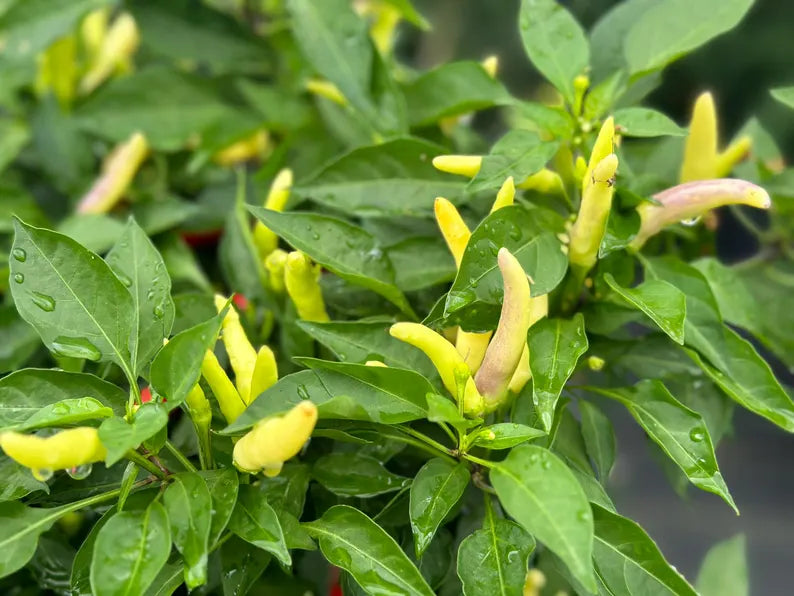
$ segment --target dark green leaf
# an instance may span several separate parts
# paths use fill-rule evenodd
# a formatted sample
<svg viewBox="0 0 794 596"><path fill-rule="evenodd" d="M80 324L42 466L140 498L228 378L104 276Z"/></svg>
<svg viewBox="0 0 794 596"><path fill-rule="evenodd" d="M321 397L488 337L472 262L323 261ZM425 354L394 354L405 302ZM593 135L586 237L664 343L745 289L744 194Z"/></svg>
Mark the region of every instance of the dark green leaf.
<svg viewBox="0 0 794 596"><path fill-rule="evenodd" d="M579 312L571 320L555 319L543 319L531 327L528 334L528 343L531 356L530 365L533 381L533 401L545 430L550 430L557 401L566 382L573 372L580 356L587 351L588 345L584 324L584 317Z"/></svg>
<svg viewBox="0 0 794 596"><path fill-rule="evenodd" d="M0 503L0 527L2 531L0 538L0 578L10 575L25 565L34 555L40 535L51 527L62 516L70 510L67 506L58 507L49 509L28 507L18 501Z"/></svg>
<svg viewBox="0 0 794 596"><path fill-rule="evenodd" d="M267 567L272 559L271 555L265 551L233 536L220 547L221 562L223 571L221 578L224 596L242 596L248 593Z"/></svg>
<svg viewBox="0 0 794 596"><path fill-rule="evenodd" d="M119 417L107 418L99 427L99 438L107 450L106 465L111 465L123 457L128 450L137 448L140 444L153 436L167 425L168 419L167 411L162 405L154 403L147 403L142 405L134 415L131 422Z"/></svg>
<svg viewBox="0 0 794 596"><path fill-rule="evenodd" d="M39 337L35 330L20 317L16 308L12 305L0 306L0 374L20 369L25 365L40 346Z"/></svg>
<svg viewBox="0 0 794 596"><path fill-rule="evenodd" d="M443 240L439 237L433 238L418 237L408 239L389 247L386 252L393 265L395 273L395 283L397 287L406 292L419 290L443 283L450 282L454 279L457 271L454 260Z"/></svg>
<svg viewBox="0 0 794 596"><path fill-rule="evenodd" d="M480 418L467 418L462 415L457 405L448 398L435 393L428 393L426 396L428 407L428 412L427 417L429 421L438 423L445 422L450 424L459 429L465 430L470 427L479 425L484 421Z"/></svg>
<svg viewBox="0 0 794 596"><path fill-rule="evenodd" d="M174 544L184 558L185 563L184 578L189 590L207 582L207 565L208 543L211 521L212 500L210 492L203 478L196 473L184 473L173 476L173 480L163 494L163 503L167 512Z"/></svg>
<svg viewBox="0 0 794 596"><path fill-rule="evenodd" d="M410 518L415 550L417 558L421 557L430 544L440 524L460 499L469 483L470 473L467 466L460 462L455 464L439 457L430 460L420 469L411 485L410 494Z"/></svg>
<svg viewBox="0 0 794 596"><path fill-rule="evenodd" d="M101 516L93 525L77 551L73 560L70 582L70 586L71 596L92 596L90 580L90 569L94 546L99 532L109 519L116 514L116 508L112 507Z"/></svg>
<svg viewBox="0 0 794 596"><path fill-rule="evenodd" d="M392 473L385 468L381 462L372 457L357 453L344 453L340 452L326 455L319 458L314 464L311 475L328 490L337 495L345 497L356 496L362 498L367 498L400 490L408 483L409 479Z"/></svg>
<svg viewBox="0 0 794 596"><path fill-rule="evenodd" d="M782 87L770 90L771 95L777 100L790 108L794 109L794 85L789 87Z"/></svg>
<svg viewBox="0 0 794 596"><path fill-rule="evenodd" d="M248 486L240 487L238 500L229 522L229 529L235 534L246 541L275 556L283 565L288 566L292 564L292 559L286 545L284 535L277 514L268 503L254 487Z"/></svg>
<svg viewBox="0 0 794 596"><path fill-rule="evenodd" d="M655 110L639 107L630 107L616 110L614 114L615 127L619 127L622 135L629 137L684 136L686 131L665 115Z"/></svg>
<svg viewBox="0 0 794 596"><path fill-rule="evenodd" d="M576 478L563 461L547 450L536 446L520 446L513 449L505 460L495 465L491 470L490 478L505 511L534 536L563 560L572 574L589 590L594 591L596 586L591 557L593 542L593 520L587 498Z"/></svg>
<svg viewBox="0 0 794 596"><path fill-rule="evenodd" d="M544 431L523 424L509 423L497 423L477 430L471 440L471 445L497 450L510 448L527 441L546 435Z"/></svg>
<svg viewBox="0 0 794 596"><path fill-rule="evenodd" d="M136 594L142 594L154 580L160 570L167 561L171 546L168 517L162 505L154 501L143 511L123 512L113 515L98 533L93 553L90 576L93 593L98 596Z"/></svg>
<svg viewBox="0 0 794 596"><path fill-rule="evenodd" d="M133 372L140 372L162 346L162 340L170 334L175 314L175 308L171 293L171 281L160 255L142 228L131 217L122 234L106 257L106 261L123 285L127 287L133 301L133 310L132 333L130 337L130 351Z"/></svg>
<svg viewBox="0 0 794 596"><path fill-rule="evenodd" d="M527 177L540 171L554 155L559 147L557 142L543 142L536 133L523 130L511 130L494 144L489 154L483 157L482 164L478 172L467 188L470 193L488 189L499 188L509 176L513 176L515 185L523 182Z"/></svg>
<svg viewBox="0 0 794 596"><path fill-rule="evenodd" d="M328 561L350 573L359 585L367 592L385 595L401 596L405 594L415 594L419 596L430 596L434 594L420 573L392 537L367 516L353 507L339 505L329 508L320 519L303 525L319 542L321 551Z"/></svg>
<svg viewBox="0 0 794 596"><path fill-rule="evenodd" d="M581 417L581 430L588 454L594 463L603 482L608 478L615 460L616 450L616 441L613 428L609 420L599 408L591 402L580 400L578 404Z"/></svg>
<svg viewBox="0 0 794 596"><path fill-rule="evenodd" d="M32 475L30 469L18 463L12 459L4 455L0 455L0 503L8 501L15 501L33 492L41 490L49 493L49 488L46 483L35 479Z"/></svg>
<svg viewBox="0 0 794 596"><path fill-rule="evenodd" d="M746 553L746 541L744 535L740 534L715 545L708 551L699 571L696 582L697 590L701 596L749 596L749 586Z"/></svg>
<svg viewBox="0 0 794 596"><path fill-rule="evenodd" d="M234 469L227 468L222 470L216 470L202 471L201 474L207 484L211 494L212 504L211 527L208 542L213 547L220 537L227 524L236 504L238 493L238 475Z"/></svg>

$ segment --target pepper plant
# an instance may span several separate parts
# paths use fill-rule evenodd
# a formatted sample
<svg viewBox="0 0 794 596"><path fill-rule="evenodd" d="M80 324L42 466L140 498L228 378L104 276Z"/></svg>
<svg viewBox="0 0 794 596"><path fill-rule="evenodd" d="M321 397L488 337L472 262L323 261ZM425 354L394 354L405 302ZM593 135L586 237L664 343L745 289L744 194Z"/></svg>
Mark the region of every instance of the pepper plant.
<svg viewBox="0 0 794 596"><path fill-rule="evenodd" d="M114 594L467 594L746 594L747 585L740 537L710 552L696 581L677 572L638 523L620 514L610 498L610 472L620 451L609 419L622 407L636 420L675 486L714 493L713 507L740 509L720 471L714 449L730 433L733 408L745 408L786 432L794 432L794 404L772 370L792 366L794 318L785 306L792 279L791 173L763 124L752 118L733 141L718 139L717 98L706 91L693 102L691 122L680 124L642 104L667 65L740 23L752 0L628 0L609 10L588 33L554 0L522 0L515 22L528 57L547 82L546 103L516 96L500 81L498 57L451 62L420 72L394 53L399 32L427 36L428 23L407 0L176 1L15 0L0 9L2 241L6 249L0 334L0 587L4 593ZM749 261L728 266L716 258L715 236L728 215L742 223L758 248ZM499 138L484 135L474 114L486 110L505 126ZM772 94L794 108L791 87Z"/></svg>

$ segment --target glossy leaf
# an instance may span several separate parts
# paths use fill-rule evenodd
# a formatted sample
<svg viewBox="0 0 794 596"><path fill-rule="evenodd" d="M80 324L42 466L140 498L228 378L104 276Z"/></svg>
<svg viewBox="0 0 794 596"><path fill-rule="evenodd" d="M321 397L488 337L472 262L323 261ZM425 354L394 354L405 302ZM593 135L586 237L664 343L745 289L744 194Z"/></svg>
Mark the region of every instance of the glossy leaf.
<svg viewBox="0 0 794 596"><path fill-rule="evenodd" d="M793 109L794 109L794 85L789 87L783 87L777 88L770 90L771 95L777 100L783 104Z"/></svg>
<svg viewBox="0 0 794 596"><path fill-rule="evenodd" d="M651 439L677 464L695 486L718 495L739 513L719 471L711 438L702 417L682 404L674 398L660 381L652 380L642 380L632 388L616 389L599 389L598 392L621 402L643 428Z"/></svg>
<svg viewBox="0 0 794 596"><path fill-rule="evenodd" d="M594 463L602 482L608 478L615 460L616 452L616 441L613 427L606 415L595 405L588 401L580 400L578 404L581 420L581 430L588 454Z"/></svg>
<svg viewBox="0 0 794 596"><path fill-rule="evenodd" d="M11 284L11 292L20 315L36 329L47 347L57 355L82 358L95 361L110 361L116 363L131 376L129 341L134 311L131 295L104 261L66 236L47 230L31 227L17 220L12 254L17 255L9 261L12 279L23 282Z"/></svg>
<svg viewBox="0 0 794 596"><path fill-rule="evenodd" d="M117 513L106 522L97 535L92 557L90 578L93 593L99 596L123 595L135 593L142 594L154 580L160 570L166 562L171 548L171 540L168 517L162 505L154 501L143 511L125 512Z"/></svg>
<svg viewBox="0 0 794 596"><path fill-rule="evenodd" d="M528 334L528 343L531 356L530 360L533 382L533 401L545 430L550 430L557 401L566 382L573 372L580 356L587 352L588 342L585 332L583 316L579 313L569 320L557 319L544 319L532 326Z"/></svg>
<svg viewBox="0 0 794 596"><path fill-rule="evenodd" d="M190 391L199 380L202 362L207 351L213 348L219 334L222 321L220 314L212 318L177 334L158 353L151 365L150 378L152 387L165 398L167 408L172 409L182 403Z"/></svg>
<svg viewBox="0 0 794 596"><path fill-rule="evenodd" d="M24 367L31 357L40 347L40 341L37 332L21 318L13 305L0 306L0 373L7 373Z"/></svg>
<svg viewBox="0 0 794 596"><path fill-rule="evenodd" d="M573 81L576 76L583 73L589 62L589 44L584 32L571 14L562 6L553 0L522 0L519 22L520 33L527 54L534 65L561 93L568 102L572 103L574 99L574 90Z"/></svg>
<svg viewBox="0 0 794 596"><path fill-rule="evenodd" d="M450 424L456 428L464 430L468 428L482 424L483 420L480 418L467 418L462 415L457 404L453 402L450 398L434 393L428 393L426 396L428 407L428 412L427 417L429 421L438 423L445 422Z"/></svg>
<svg viewBox="0 0 794 596"><path fill-rule="evenodd" d="M715 545L708 551L701 565L696 582L697 591L702 596L746 596L750 595L746 554L746 540L742 533Z"/></svg>
<svg viewBox="0 0 794 596"><path fill-rule="evenodd" d="M123 285L127 287L133 301L132 334L129 339L132 367L135 372L140 372L162 346L162 340L170 334L175 314L175 308L171 293L171 281L161 256L144 231L131 217L122 234L106 257L106 261Z"/></svg>
<svg viewBox="0 0 794 596"><path fill-rule="evenodd" d="M344 213L363 217L408 215L415 216L426 216L432 212L434 196L444 196L453 200L462 195L464 184L459 178L454 178L435 169L432 165L432 158L444 152L442 147L419 139L403 138L375 145L357 148L330 163L306 181L302 181L293 189L293 193Z"/></svg>
<svg viewBox="0 0 794 596"><path fill-rule="evenodd" d="M29 507L18 501L11 501L0 504L0 526L2 530L0 537L0 578L10 575L25 565L35 553L39 537L44 532L51 528L54 523L67 511L67 507L60 507L47 509Z"/></svg>
<svg viewBox="0 0 794 596"><path fill-rule="evenodd" d="M76 424L88 420L107 418L113 415L113 410L92 397L63 400L43 407L14 429L21 432L41 428L56 426L66 426Z"/></svg>
<svg viewBox="0 0 794 596"><path fill-rule="evenodd" d="M269 553L246 542L233 535L229 540L223 543L220 549L221 564L223 568L221 579L224 596L241 596L248 593L268 566L273 557Z"/></svg>
<svg viewBox="0 0 794 596"><path fill-rule="evenodd" d="M592 509L595 528L595 536L593 557L599 579L606 585L609 594L616 596L631 596L639 594L681 596L695 596L696 592L687 582L665 559L652 539L633 521L593 504Z"/></svg>
<svg viewBox="0 0 794 596"><path fill-rule="evenodd" d="M93 556L93 551L98 533L111 517L115 515L117 511L116 507L112 507L101 516L94 524L77 551L73 560L72 569L69 585L71 596L91 596L90 569Z"/></svg>
<svg viewBox="0 0 794 596"><path fill-rule="evenodd" d="M653 279L645 281L634 288L624 288L617 282L611 274L607 273L604 278L610 287L633 306L643 312L653 321L674 341L682 345L684 345L686 312L686 295L674 286L664 281Z"/></svg>
<svg viewBox="0 0 794 596"><path fill-rule="evenodd" d="M617 109L614 114L615 126L620 129L620 134L629 137L684 136L687 130L679 126L663 113L647 108L635 107Z"/></svg>
<svg viewBox="0 0 794 596"><path fill-rule="evenodd" d="M468 192L474 192L487 189L498 189L508 177L512 176L517 184L541 170L554 155L558 148L558 143L542 141L538 135L532 132L523 130L511 130L495 143L488 155L484 156L480 169L467 188Z"/></svg>
<svg viewBox="0 0 794 596"><path fill-rule="evenodd" d="M215 545L226 526L233 512L237 500L239 485L239 481L237 473L234 469L228 468L221 470L210 470L200 472L210 491L212 503L211 516L211 524L208 541L209 546Z"/></svg>
<svg viewBox="0 0 794 596"><path fill-rule="evenodd" d="M108 418L101 424L98 430L100 440L107 450L106 464L110 465L121 459L128 450L137 448L141 444L166 426L168 419L167 411L162 405L154 403L148 403L142 405L134 415L131 422L119 417Z"/></svg>
<svg viewBox="0 0 794 596"><path fill-rule="evenodd" d="M595 591L596 583L591 560L593 541L593 520L587 499L576 478L563 461L544 448L533 446L520 446L513 449L505 460L497 464L491 469L490 478L505 511L535 537L564 561L570 571L588 590Z"/></svg>
<svg viewBox="0 0 794 596"><path fill-rule="evenodd" d="M430 460L420 469L411 485L410 494L410 518L416 556L421 557L428 547L443 520L461 498L470 481L470 472L464 463L455 464L439 457Z"/></svg>
<svg viewBox="0 0 794 596"><path fill-rule="evenodd" d="M36 479L32 475L30 469L18 463L9 457L0 454L0 503L8 501L15 501L31 493L42 490L49 493L49 488L47 484Z"/></svg>
<svg viewBox="0 0 794 596"><path fill-rule="evenodd" d="M207 566L208 544L211 522L212 499L211 494L203 478L195 473L176 474L163 495L163 503L167 512L174 544L184 558L185 563L184 578L189 590L207 582Z"/></svg>
<svg viewBox="0 0 794 596"><path fill-rule="evenodd" d="M277 514L255 488L248 486L240 487L238 500L229 522L229 530L244 540L273 555L284 565L288 566L292 564L292 559L286 545L284 535Z"/></svg>
<svg viewBox="0 0 794 596"><path fill-rule="evenodd" d="M296 249L306 253L315 261L349 282L372 290L386 298L408 314L412 314L411 308L402 292L395 286L393 266L374 237L364 230L346 221L325 215L303 212L282 213L262 208L251 207L251 212L273 231Z"/></svg>
<svg viewBox="0 0 794 596"><path fill-rule="evenodd" d="M313 478L334 494L344 497L356 496L362 498L367 498L400 490L409 482L408 478L391 473L375 458L358 453L345 453L339 452L322 456L314 464L312 471Z"/></svg>
<svg viewBox="0 0 794 596"><path fill-rule="evenodd" d="M394 267L395 273L395 284L405 292L416 291L454 280L457 270L452 256L441 238L430 238L418 237L408 239L389 247L386 252Z"/></svg>
<svg viewBox="0 0 794 596"><path fill-rule="evenodd" d="M478 429L471 440L471 445L497 450L510 448L527 441L540 437L545 436L546 432L523 424L509 423L498 423Z"/></svg>
<svg viewBox="0 0 794 596"><path fill-rule="evenodd" d="M327 510L320 519L304 524L310 534L319 541L321 552L329 562L349 572L360 586L367 592L385 595L401 596L405 594L415 594L419 596L433 596L433 592L420 573L392 537L361 511L347 505L336 505Z"/></svg>

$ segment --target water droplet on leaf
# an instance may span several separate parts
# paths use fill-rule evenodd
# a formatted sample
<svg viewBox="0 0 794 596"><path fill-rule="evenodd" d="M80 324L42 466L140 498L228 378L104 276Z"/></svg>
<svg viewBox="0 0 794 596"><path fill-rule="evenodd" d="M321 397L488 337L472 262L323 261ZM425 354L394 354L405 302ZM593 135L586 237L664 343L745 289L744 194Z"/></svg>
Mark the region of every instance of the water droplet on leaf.
<svg viewBox="0 0 794 596"><path fill-rule="evenodd" d="M162 305L160 304L159 304L154 307L153 312L154 316L158 318L158 319L162 319L164 315L164 310Z"/></svg>
<svg viewBox="0 0 794 596"><path fill-rule="evenodd" d="M450 292L447 297L445 307L447 312L454 312L463 308L475 300L476 297L473 291L466 290L460 291Z"/></svg>
<svg viewBox="0 0 794 596"><path fill-rule="evenodd" d="M16 273L14 276L14 281L19 284L23 283L24 281L24 275L21 273Z"/></svg>
<svg viewBox="0 0 794 596"><path fill-rule="evenodd" d="M692 441L697 442L701 442L705 438L705 434L701 428L695 428L690 431L689 436Z"/></svg>
<svg viewBox="0 0 794 596"><path fill-rule="evenodd" d="M101 353L98 348L85 338L72 338L60 336L53 341L52 345L52 349L59 355L68 357L81 358L93 361L98 361L101 357Z"/></svg>
<svg viewBox="0 0 794 596"><path fill-rule="evenodd" d="M299 397L304 400L308 400L309 398L309 393L307 387L304 385L299 385L297 388L297 392Z"/></svg>
<svg viewBox="0 0 794 596"><path fill-rule="evenodd" d="M54 299L50 296L33 291L31 299L34 304L42 310L46 312L52 312L55 308L55 303Z"/></svg>
<svg viewBox="0 0 794 596"><path fill-rule="evenodd" d="M131 287L132 283L131 279L125 275L120 273L115 274L117 277L125 287Z"/></svg>
<svg viewBox="0 0 794 596"><path fill-rule="evenodd" d="M12 257L13 255L14 259L20 262L25 262L27 256L25 250L21 248L14 248L12 252Z"/></svg>
<svg viewBox="0 0 794 596"><path fill-rule="evenodd" d="M92 464L85 464L83 465L77 466L66 470L68 475L72 478L76 480L82 480L86 478L91 474L92 470Z"/></svg>

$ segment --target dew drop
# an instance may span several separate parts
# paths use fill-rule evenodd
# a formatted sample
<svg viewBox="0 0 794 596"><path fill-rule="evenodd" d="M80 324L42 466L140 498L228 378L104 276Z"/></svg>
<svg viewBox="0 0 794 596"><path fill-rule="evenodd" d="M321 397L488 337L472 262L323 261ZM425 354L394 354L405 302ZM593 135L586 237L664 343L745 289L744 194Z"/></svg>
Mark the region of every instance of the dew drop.
<svg viewBox="0 0 794 596"><path fill-rule="evenodd" d="M697 459L696 462L699 466L705 466L707 463L706 459L702 457L701 457Z"/></svg>
<svg viewBox="0 0 794 596"><path fill-rule="evenodd" d="M519 227L514 224L512 224L509 232L509 236L511 240L517 242L522 238L522 233Z"/></svg>
<svg viewBox="0 0 794 596"><path fill-rule="evenodd" d="M73 467L66 470L67 474L72 478L76 480L82 480L86 478L91 474L92 470L92 464L85 464L79 466Z"/></svg>
<svg viewBox="0 0 794 596"><path fill-rule="evenodd" d="M25 250L21 248L14 248L12 251L12 257L19 262L25 262L27 256Z"/></svg>
<svg viewBox="0 0 794 596"><path fill-rule="evenodd" d="M581 521L587 521L590 517L590 512L587 510L580 510L577 514L577 518Z"/></svg>
<svg viewBox="0 0 794 596"><path fill-rule="evenodd" d="M680 222L682 225L690 227L695 225L700 221L701 217L697 215L697 217L681 220Z"/></svg>
<svg viewBox="0 0 794 596"><path fill-rule="evenodd" d="M539 460L539 456L537 453L533 453L532 455L531 453L529 460L531 464L536 464Z"/></svg>
<svg viewBox="0 0 794 596"><path fill-rule="evenodd" d="M448 294L445 305L447 312L454 312L463 308L475 300L476 297L473 291L465 290L463 291L455 291Z"/></svg>
<svg viewBox="0 0 794 596"><path fill-rule="evenodd" d="M470 286L473 288L477 288L479 284L479 280L475 279L470 282Z"/></svg>
<svg viewBox="0 0 794 596"><path fill-rule="evenodd" d="M320 234L319 234L315 232L315 233L312 234L312 239L315 240L315 241L320 239Z"/></svg>
<svg viewBox="0 0 794 596"><path fill-rule="evenodd" d="M694 442L701 442L705 438L705 434L701 428L696 427L690 431L689 435L690 439Z"/></svg>
<svg viewBox="0 0 794 596"><path fill-rule="evenodd" d="M147 300L152 301L155 295L155 291L152 287L147 293L147 297L146 295Z"/></svg>
<svg viewBox="0 0 794 596"><path fill-rule="evenodd" d="M53 475L53 470L46 468L42 468L38 469L32 469L31 472L34 478L41 482L45 482L50 479Z"/></svg>
<svg viewBox="0 0 794 596"><path fill-rule="evenodd" d="M31 301L38 307L42 310L46 312L52 312L55 308L55 301L51 296L33 291Z"/></svg>
<svg viewBox="0 0 794 596"><path fill-rule="evenodd" d="M116 274L117 277L125 287L131 287L132 283L131 279L127 276L123 274L119 273Z"/></svg>
<svg viewBox="0 0 794 596"><path fill-rule="evenodd" d="M164 310L162 305L158 303L153 309L153 313L156 318L161 319L163 318L164 314Z"/></svg>
<svg viewBox="0 0 794 596"><path fill-rule="evenodd" d="M544 460L542 464L543 469L548 470L552 467L552 465L551 461L547 459L548 460Z"/></svg>
<svg viewBox="0 0 794 596"><path fill-rule="evenodd" d="M25 278L23 274L21 273L16 273L14 276L14 281L19 284L23 283Z"/></svg>
<svg viewBox="0 0 794 596"><path fill-rule="evenodd" d="M85 338L73 338L58 336L52 343L52 349L59 355L69 357L81 358L93 361L98 361L101 357L101 353L98 348Z"/></svg>
<svg viewBox="0 0 794 596"><path fill-rule="evenodd" d="M309 398L309 393L307 387L302 384L297 387L297 392L299 397L303 400L308 400Z"/></svg>

